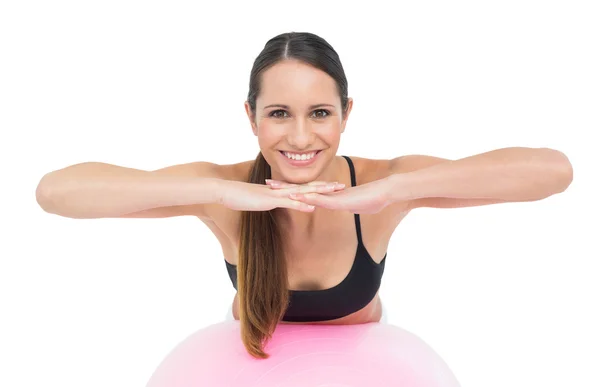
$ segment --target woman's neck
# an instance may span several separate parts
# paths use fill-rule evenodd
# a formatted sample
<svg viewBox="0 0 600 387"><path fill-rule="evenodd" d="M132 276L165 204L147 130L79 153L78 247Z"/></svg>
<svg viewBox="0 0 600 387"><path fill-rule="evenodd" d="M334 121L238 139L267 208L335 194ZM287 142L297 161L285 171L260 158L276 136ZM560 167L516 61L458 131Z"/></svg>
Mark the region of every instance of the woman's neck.
<svg viewBox="0 0 600 387"><path fill-rule="evenodd" d="M305 212L284 208L280 208L282 225L288 230L293 232L297 232L303 234L310 234L314 228L315 220L319 218L323 213L329 211L322 208L316 208L311 212ZM349 178L349 173L342 163L343 159L341 157L335 156L324 170L315 180L330 183L336 182L345 183L347 188L351 185L345 180ZM280 180L284 178L275 173L273 177L274 180Z"/></svg>

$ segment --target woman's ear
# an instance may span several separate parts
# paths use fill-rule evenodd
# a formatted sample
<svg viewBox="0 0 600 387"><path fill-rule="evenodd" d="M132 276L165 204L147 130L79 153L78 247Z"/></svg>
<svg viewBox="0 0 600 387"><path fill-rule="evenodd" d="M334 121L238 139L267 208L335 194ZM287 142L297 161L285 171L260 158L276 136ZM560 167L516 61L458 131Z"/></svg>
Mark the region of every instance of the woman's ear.
<svg viewBox="0 0 600 387"><path fill-rule="evenodd" d="M341 133L344 133L347 121L353 106L353 100L352 98L348 98L347 107L345 113L343 114L343 118L341 126Z"/></svg>
<svg viewBox="0 0 600 387"><path fill-rule="evenodd" d="M259 135L258 134L258 131L257 126L255 120L255 115L253 114L249 104L246 100L244 104L246 112L251 124L252 130L255 136Z"/></svg>

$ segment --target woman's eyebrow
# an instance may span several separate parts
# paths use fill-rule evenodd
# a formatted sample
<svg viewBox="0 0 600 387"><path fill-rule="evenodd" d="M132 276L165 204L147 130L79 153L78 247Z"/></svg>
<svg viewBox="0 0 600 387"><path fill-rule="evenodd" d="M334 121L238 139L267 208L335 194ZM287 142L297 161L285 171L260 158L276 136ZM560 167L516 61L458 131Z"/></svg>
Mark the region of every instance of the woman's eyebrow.
<svg viewBox="0 0 600 387"><path fill-rule="evenodd" d="M287 105L281 104L273 104L266 106L264 109L275 107L278 107L286 109L290 109L291 108ZM309 106L309 109L314 109L318 107L327 106L332 107L334 108L335 106L330 104L320 103L322 104L318 104Z"/></svg>

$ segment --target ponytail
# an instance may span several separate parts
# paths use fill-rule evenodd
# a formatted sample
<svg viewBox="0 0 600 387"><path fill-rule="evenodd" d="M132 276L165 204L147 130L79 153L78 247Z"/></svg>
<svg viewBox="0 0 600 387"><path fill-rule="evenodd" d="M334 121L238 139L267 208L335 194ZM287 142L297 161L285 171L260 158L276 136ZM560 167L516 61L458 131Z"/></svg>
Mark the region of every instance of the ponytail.
<svg viewBox="0 0 600 387"><path fill-rule="evenodd" d="M276 221L276 213L279 209L267 211L246 211L242 213L238 265L238 287L239 309L242 341L248 352L254 357L264 359L270 357L263 350L266 341L270 339L277 325L284 316L289 299L287 277L287 266L285 261L281 234ZM259 153L249 174L248 183L265 184L265 179L271 178L271 169L261 153Z"/></svg>

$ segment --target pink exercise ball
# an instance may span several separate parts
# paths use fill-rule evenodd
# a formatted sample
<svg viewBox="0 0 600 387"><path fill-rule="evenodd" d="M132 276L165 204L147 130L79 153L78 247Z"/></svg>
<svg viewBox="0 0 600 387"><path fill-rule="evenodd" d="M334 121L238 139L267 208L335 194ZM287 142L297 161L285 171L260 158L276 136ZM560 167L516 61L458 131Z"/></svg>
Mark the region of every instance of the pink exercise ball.
<svg viewBox="0 0 600 387"><path fill-rule="evenodd" d="M375 386L390 387L459 387L459 384L445 362L424 342L416 336L396 326L379 323L353 325L279 324L272 338L265 347L265 352L271 356L267 359L256 359L249 355L241 342L239 321L227 321L199 330L177 345L159 365L151 377L146 387L367 387Z"/></svg>

